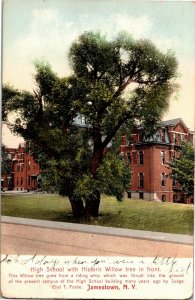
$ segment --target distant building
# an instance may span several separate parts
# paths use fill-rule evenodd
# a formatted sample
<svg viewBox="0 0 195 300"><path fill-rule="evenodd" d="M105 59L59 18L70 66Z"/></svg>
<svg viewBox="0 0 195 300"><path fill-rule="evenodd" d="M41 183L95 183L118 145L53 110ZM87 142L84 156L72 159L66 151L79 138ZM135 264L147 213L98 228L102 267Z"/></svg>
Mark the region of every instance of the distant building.
<svg viewBox="0 0 195 300"><path fill-rule="evenodd" d="M131 166L132 172L132 178L131 185L128 192L128 198L135 198L160 201L165 202L182 202L187 203L192 201L186 198L179 184L171 178L171 170L169 167L170 158L179 158L182 140L192 141L192 136L189 130L181 119L175 119L161 122L159 130L151 137L147 139L142 138L142 128L137 129L136 128L132 134L132 138L129 144L124 135L120 151L125 155L128 162Z"/></svg>
<svg viewBox="0 0 195 300"><path fill-rule="evenodd" d="M28 190L28 191L32 190L36 190L38 187L38 181L41 170L39 165L35 160L33 156L27 151L26 143L20 143L18 148L17 149L11 148L6 148L7 151L10 156L11 160L11 173L8 177L8 175L3 175L3 182L2 186L4 190Z"/></svg>

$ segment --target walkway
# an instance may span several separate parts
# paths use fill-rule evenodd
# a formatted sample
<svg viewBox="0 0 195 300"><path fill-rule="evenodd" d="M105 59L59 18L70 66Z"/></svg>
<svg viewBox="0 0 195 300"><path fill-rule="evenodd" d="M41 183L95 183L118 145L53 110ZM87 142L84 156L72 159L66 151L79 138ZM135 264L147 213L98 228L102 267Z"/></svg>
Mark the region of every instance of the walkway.
<svg viewBox="0 0 195 300"><path fill-rule="evenodd" d="M152 256L193 257L193 237L186 235L170 234L142 231L86 225L67 223L44 221L10 217L2 217L1 240L1 254L27 254L57 255L102 256L141 256L145 257Z"/></svg>

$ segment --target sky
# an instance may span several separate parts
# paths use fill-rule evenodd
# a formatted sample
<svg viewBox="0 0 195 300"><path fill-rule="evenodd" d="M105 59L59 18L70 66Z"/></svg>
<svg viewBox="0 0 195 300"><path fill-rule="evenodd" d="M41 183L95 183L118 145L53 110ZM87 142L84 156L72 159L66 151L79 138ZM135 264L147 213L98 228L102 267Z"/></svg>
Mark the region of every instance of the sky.
<svg viewBox="0 0 195 300"><path fill-rule="evenodd" d="M178 61L178 76L177 81L180 87L178 91L171 98L169 110L164 117L165 120L181 117L186 125L193 131L195 128L194 120L195 110L195 6L194 2L182 1L167 1L95 0L5 0L3 4L3 48L2 79L3 83L8 83L17 88L32 91L34 87L33 75L34 71L33 63L36 59L48 61L55 72L60 76L65 76L71 74L71 69L68 60L68 55L69 49L73 41L81 34L85 31L99 31L107 35L107 39L112 39L121 31L125 31L131 34L136 39L150 39L161 51L165 53L169 50L173 51ZM16 147L20 140L12 136L4 125L2 135L2 142L9 146Z"/></svg>

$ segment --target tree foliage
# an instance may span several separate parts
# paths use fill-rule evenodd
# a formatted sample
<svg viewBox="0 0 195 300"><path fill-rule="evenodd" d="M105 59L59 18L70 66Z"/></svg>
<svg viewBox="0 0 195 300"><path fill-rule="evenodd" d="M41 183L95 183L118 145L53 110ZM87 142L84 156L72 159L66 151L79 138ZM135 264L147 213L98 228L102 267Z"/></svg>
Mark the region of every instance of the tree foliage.
<svg viewBox="0 0 195 300"><path fill-rule="evenodd" d="M8 84L7 84L3 86L3 93L2 110L2 121L6 122L9 112L14 110L14 103L18 101L16 99L20 92L13 87Z"/></svg>
<svg viewBox="0 0 195 300"><path fill-rule="evenodd" d="M53 170L60 192L80 201L90 202L91 195L103 192L114 195L120 200L129 179L129 168L121 158L112 154L110 150L121 133L126 133L135 125L139 124L145 128L145 132L154 128L168 107L169 99L175 87L173 80L176 75L177 61L171 52L163 54L148 40L135 40L127 34L121 33L112 41L107 40L106 36L92 32L84 32L72 45L70 49L69 58L72 69L72 76L60 78L55 74L47 63L35 62L36 72L34 76L36 87L33 93L22 91L15 97L11 97L9 109L17 110L18 117L14 124L10 124L12 131L21 135L32 143L30 148L34 147L34 153L38 156L44 170ZM74 120L80 116L84 117L85 121L84 126L78 126ZM6 93L3 89L3 99Z"/></svg>
<svg viewBox="0 0 195 300"><path fill-rule="evenodd" d="M182 187L182 188L186 195L191 196L195 195L194 194L194 149L191 143L186 141L182 141L181 153L179 159L174 159L172 160L170 165L172 168L172 176Z"/></svg>
<svg viewBox="0 0 195 300"><path fill-rule="evenodd" d="M11 159L4 145L2 145L1 148L1 175L7 175L5 174L9 175L8 174L10 175L12 170L11 167Z"/></svg>

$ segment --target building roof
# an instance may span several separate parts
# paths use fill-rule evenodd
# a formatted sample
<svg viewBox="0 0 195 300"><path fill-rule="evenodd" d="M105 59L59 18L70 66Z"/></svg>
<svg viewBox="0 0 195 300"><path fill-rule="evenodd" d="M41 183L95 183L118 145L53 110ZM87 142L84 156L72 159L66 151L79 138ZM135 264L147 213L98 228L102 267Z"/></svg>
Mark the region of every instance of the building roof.
<svg viewBox="0 0 195 300"><path fill-rule="evenodd" d="M177 125L180 121L184 124L181 118L175 118L177 119L172 119L164 121L161 121L160 124L166 126L173 126Z"/></svg>

